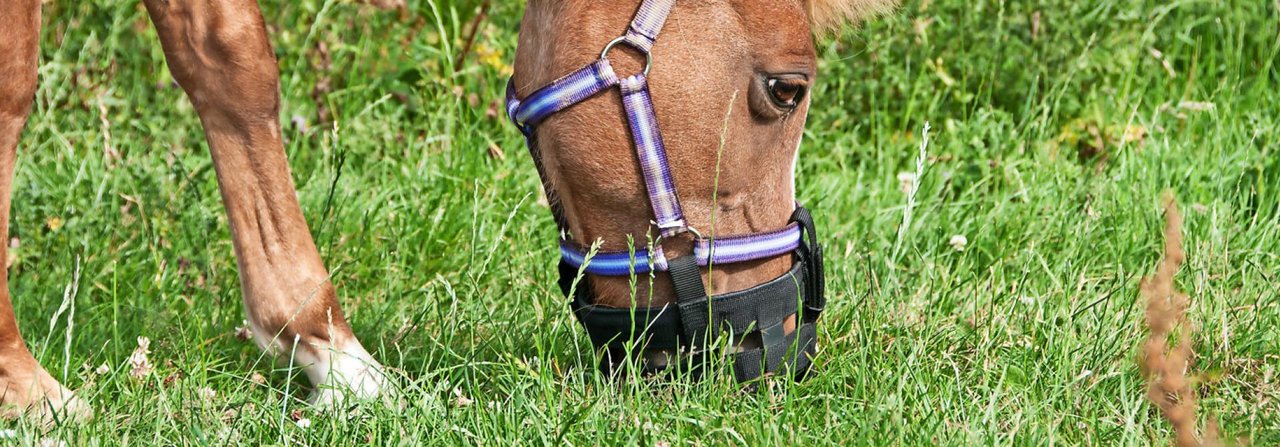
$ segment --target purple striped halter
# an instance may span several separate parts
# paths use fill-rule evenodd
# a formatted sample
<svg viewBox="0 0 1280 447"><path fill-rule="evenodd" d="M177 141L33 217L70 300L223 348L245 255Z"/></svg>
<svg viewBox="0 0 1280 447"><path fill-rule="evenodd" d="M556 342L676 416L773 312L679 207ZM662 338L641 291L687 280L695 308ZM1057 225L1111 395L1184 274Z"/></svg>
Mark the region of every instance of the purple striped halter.
<svg viewBox="0 0 1280 447"><path fill-rule="evenodd" d="M562 234L559 286L571 299L572 310L585 327L597 348L606 349L607 359L602 365L611 370L628 343L641 343L644 348L699 352L717 331L741 335L759 332L762 348L733 354L736 377L744 381L788 367L795 373L806 372L816 351L816 321L825 304L821 247L815 241L814 225L808 211L798 205L789 224L779 230L737 236L705 237L685 221L648 88L647 76L652 63L651 49L676 0L643 0L625 35L608 42L598 60L549 84L520 100L512 82L508 83L507 114L524 135ZM614 86L619 88L659 237L652 250L641 248L632 250L594 253L569 238L562 207L544 172L535 137L535 126L546 118ZM671 276L677 297L674 309L663 307L624 309L593 306L590 284L574 284L583 273L604 276L627 276L665 270ZM793 253L794 267L781 277L743 291L708 298L699 267L766 259ZM644 72L620 79L615 73L607 56L611 48L624 43L646 56ZM668 260L659 242L686 233L693 235L693 254ZM782 327L785 319L798 315L796 330L787 335Z"/></svg>

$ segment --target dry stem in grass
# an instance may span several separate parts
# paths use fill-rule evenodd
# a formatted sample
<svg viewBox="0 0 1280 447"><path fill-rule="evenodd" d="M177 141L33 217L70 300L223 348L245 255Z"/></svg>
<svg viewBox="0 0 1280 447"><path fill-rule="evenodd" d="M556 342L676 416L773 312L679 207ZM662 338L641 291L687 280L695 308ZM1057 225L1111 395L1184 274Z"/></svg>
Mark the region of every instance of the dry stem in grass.
<svg viewBox="0 0 1280 447"><path fill-rule="evenodd" d="M1186 313L1189 296L1174 289L1174 276L1186 258L1183 250L1182 217L1170 192L1164 196L1165 220L1165 246L1164 255L1154 276L1144 278L1141 284L1141 293L1147 302L1146 321L1150 333L1143 348L1139 362L1144 376L1148 382L1148 398L1173 425L1177 447L1205 446L1219 446L1217 424L1210 419L1202 441L1197 434L1196 397L1187 373L1194 357L1191 340L1191 327L1187 324ZM1177 345L1169 351L1168 340L1174 328L1182 325Z"/></svg>
<svg viewBox="0 0 1280 447"><path fill-rule="evenodd" d="M386 10L399 9L403 9L407 7L406 0L357 0L357 3L367 4L380 9Z"/></svg>

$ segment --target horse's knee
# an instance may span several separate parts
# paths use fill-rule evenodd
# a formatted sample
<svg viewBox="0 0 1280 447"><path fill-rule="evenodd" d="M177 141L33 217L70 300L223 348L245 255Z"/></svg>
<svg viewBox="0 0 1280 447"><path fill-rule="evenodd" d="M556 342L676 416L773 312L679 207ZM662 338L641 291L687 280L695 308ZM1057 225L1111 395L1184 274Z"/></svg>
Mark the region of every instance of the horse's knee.
<svg viewBox="0 0 1280 447"><path fill-rule="evenodd" d="M279 78L277 64L256 1L203 2L176 0L147 0L147 7L157 28L171 73L188 94L201 113L214 112L236 120L274 119L278 115L279 101L278 95Z"/></svg>

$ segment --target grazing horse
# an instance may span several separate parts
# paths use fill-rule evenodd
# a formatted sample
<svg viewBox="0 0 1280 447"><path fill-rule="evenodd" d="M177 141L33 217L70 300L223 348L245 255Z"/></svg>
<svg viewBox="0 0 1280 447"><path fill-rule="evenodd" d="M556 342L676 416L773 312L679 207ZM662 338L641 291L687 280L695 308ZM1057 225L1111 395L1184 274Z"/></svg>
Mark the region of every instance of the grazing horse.
<svg viewBox="0 0 1280 447"><path fill-rule="evenodd" d="M892 0L645 0L641 1L531 0L522 21L514 72L508 88L508 116L525 135L561 234L560 286L601 354L606 371L629 365L627 352L638 347L642 373L677 365L706 365L692 360L707 352L714 335L731 332L728 352L739 381L788 370L799 375L807 370L816 346L815 324L824 304L821 253L808 211L797 205L794 185L796 157L811 99L806 94L817 77L814 34L892 8Z"/></svg>
<svg viewBox="0 0 1280 447"><path fill-rule="evenodd" d="M196 108L204 128L231 229L247 316L256 342L269 352L292 354L316 389L312 399L323 403L351 396L374 396L386 385L382 370L353 334L338 304L335 291L301 212L283 149L279 119L278 68L256 0L145 0L145 6L157 29L170 71ZM19 140L37 88L38 46L41 0L0 0L0 153L0 240L7 240L11 192ZM89 406L45 372L28 350L18 330L5 275L0 275L0 415L11 417L26 413L45 420L82 418L91 414ZM7 256L7 244L0 244L0 260Z"/></svg>

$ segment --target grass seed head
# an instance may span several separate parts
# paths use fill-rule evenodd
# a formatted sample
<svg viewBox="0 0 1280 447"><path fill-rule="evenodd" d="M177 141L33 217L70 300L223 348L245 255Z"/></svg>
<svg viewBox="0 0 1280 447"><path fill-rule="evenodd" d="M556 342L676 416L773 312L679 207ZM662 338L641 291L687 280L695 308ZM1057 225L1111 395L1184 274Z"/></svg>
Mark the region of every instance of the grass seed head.
<svg viewBox="0 0 1280 447"><path fill-rule="evenodd" d="M1172 194L1166 193L1164 199L1165 221L1164 236L1165 240L1164 253L1155 275L1143 279L1140 287L1142 296L1146 302L1146 322L1150 333L1143 345L1139 364L1148 383L1147 396L1174 428L1176 447L1219 446L1216 424L1210 421L1211 429L1206 429L1202 440L1197 432L1197 399L1188 372L1194 359L1191 337L1192 328L1187 322L1186 313L1190 297L1176 290L1174 284L1175 274L1186 259L1183 249L1182 218ZM1175 328L1180 328L1177 345L1168 350L1168 342Z"/></svg>

